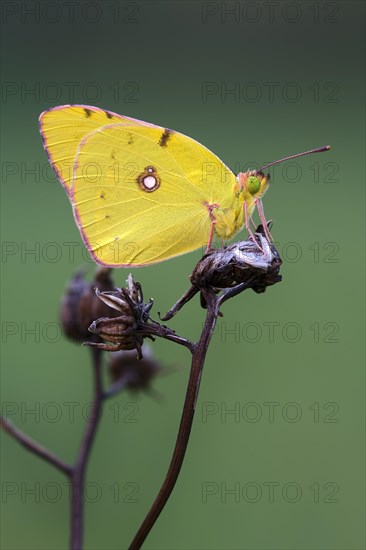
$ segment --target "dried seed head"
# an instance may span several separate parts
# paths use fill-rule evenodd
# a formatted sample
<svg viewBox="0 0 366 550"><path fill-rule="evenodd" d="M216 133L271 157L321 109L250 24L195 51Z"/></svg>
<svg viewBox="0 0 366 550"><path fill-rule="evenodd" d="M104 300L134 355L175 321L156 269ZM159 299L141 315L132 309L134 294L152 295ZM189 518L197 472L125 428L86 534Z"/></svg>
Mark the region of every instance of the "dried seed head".
<svg viewBox="0 0 366 550"><path fill-rule="evenodd" d="M137 325L133 316L129 315L124 315L114 318L109 318L105 317L97 319L90 325L89 330L91 332L110 342L119 342L123 339L132 335L137 330Z"/></svg>
<svg viewBox="0 0 366 550"><path fill-rule="evenodd" d="M97 297L107 307L109 314L119 312L119 316L100 318L90 324L89 331L110 343L111 344L94 344L98 347L107 351L130 350L137 349L140 358L144 334L142 329L149 318L149 312L152 306L152 301L146 304L143 301L142 290L140 284L135 282L131 274L129 275L127 288L117 288L113 291L110 290L102 292L96 288L95 293Z"/></svg>
<svg viewBox="0 0 366 550"><path fill-rule="evenodd" d="M72 340L79 342L96 338L88 330L89 325L95 318L107 315L110 311L95 295L94 288L96 284L104 291L112 290L114 287L111 277L111 269L98 267L93 280L91 284L85 280L85 270L78 271L71 280L61 301L60 312L60 320L62 328L66 336Z"/></svg>
<svg viewBox="0 0 366 550"><path fill-rule="evenodd" d="M257 227L256 234L257 244L251 239L237 242L227 247L220 249L212 250L201 259L196 266L190 278L193 285L199 288L210 286L219 289L229 288L239 284L252 278L254 282L252 288L257 292L264 292L266 287L281 280L279 273L280 266L282 262L276 249L273 244L268 241L263 233L262 225Z"/></svg>
<svg viewBox="0 0 366 550"><path fill-rule="evenodd" d="M134 352L122 350L109 355L108 369L110 378L113 383L117 383L123 379L125 381L126 387L133 391L148 391L150 387L153 378L162 372L162 368L154 357L150 347L144 344L143 351L143 358L139 360Z"/></svg>

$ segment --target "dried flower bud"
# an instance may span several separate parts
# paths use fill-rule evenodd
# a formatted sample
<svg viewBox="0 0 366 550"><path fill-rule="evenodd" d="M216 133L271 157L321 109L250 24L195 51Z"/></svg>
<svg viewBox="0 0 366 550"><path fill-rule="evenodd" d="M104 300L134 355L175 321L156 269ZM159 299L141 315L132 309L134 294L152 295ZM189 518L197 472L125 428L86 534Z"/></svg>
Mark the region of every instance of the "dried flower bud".
<svg viewBox="0 0 366 550"><path fill-rule="evenodd" d="M122 350L109 355L108 371L112 383L117 385L122 382L124 386L133 391L147 391L149 390L152 379L162 371L162 368L154 358L151 348L145 344L143 348L143 358L140 360L136 358L136 354L130 351L126 351Z"/></svg>
<svg viewBox="0 0 366 550"><path fill-rule="evenodd" d="M149 318L149 313L153 303L151 300L146 305L143 301L142 290L140 284L135 282L131 274L128 276L128 288L117 288L113 291L108 291L100 292L99 289L95 289L95 293L102 303L109 307L108 311L117 311L123 315L111 318L107 317L99 318L90 325L89 331L112 344L92 344L102 349L107 351L130 350L137 349L139 357L142 357L141 349L144 335L142 330Z"/></svg>
<svg viewBox="0 0 366 550"><path fill-rule="evenodd" d="M264 235L262 226L259 226L256 231L257 244L251 239L244 241L237 242L225 248L213 250L206 254L197 264L190 278L193 285L199 288L210 286L219 289L229 288L239 284L252 278L255 279L254 283L252 287L256 292L264 292L266 287L280 281L279 269L282 262L276 249L273 244L268 241Z"/></svg>
<svg viewBox="0 0 366 550"><path fill-rule="evenodd" d="M104 291L112 290L114 287L113 282L110 276L111 269L98 267L93 282L89 284L85 279L85 270L81 270L76 273L70 282L62 299L60 310L60 319L62 328L66 336L75 341L83 341L96 338L88 330L89 326L94 319L108 314L109 310L95 295L94 288L96 284Z"/></svg>
<svg viewBox="0 0 366 550"><path fill-rule="evenodd" d="M89 331L97 335L101 338L115 344L114 346L108 346L104 344L98 344L99 347L108 351L125 350L131 350L141 348L143 340L141 336L136 336L137 325L133 316L129 315L125 315L114 318L101 318L93 322L89 327Z"/></svg>

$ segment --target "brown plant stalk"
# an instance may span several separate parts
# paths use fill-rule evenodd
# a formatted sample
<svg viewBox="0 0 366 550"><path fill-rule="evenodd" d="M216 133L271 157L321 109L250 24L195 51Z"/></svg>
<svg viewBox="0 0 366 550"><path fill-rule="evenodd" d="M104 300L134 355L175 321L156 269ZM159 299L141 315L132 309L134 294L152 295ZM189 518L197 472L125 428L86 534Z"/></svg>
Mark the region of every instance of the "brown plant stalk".
<svg viewBox="0 0 366 550"><path fill-rule="evenodd" d="M165 506L174 488L183 464L192 428L205 359L220 311L220 307L225 301L251 287L257 279L250 277L247 281L227 290L219 297L211 287L202 288L201 293L206 303L207 311L204 326L199 341L190 348L192 356L190 373L179 427L175 445L166 476L159 492L151 508L142 523L129 547L129 550L139 550L150 532ZM186 303L185 295L182 302ZM188 293L193 294L189 289ZM166 317L170 317L169 312Z"/></svg>
<svg viewBox="0 0 366 550"><path fill-rule="evenodd" d="M82 548L84 528L84 507L83 494L86 470L91 451L95 438L101 415L103 396L101 358L102 353L99 349L92 347L91 350L93 361L93 388L94 393L92 403L92 413L86 426L78 454L75 465L72 470L71 481L72 492L71 507L71 521L70 548L73 550L78 550Z"/></svg>
<svg viewBox="0 0 366 550"><path fill-rule="evenodd" d="M199 292L201 293L201 306L208 308L204 325L199 341L190 347L192 358L190 374L176 441L169 467L164 481L154 502L131 543L129 550L139 550L165 506L173 490L182 467L192 427L205 358L212 335L223 303L249 288L258 293L264 292L268 286L275 284L281 280L279 269L282 262L276 249L265 237L266 232L263 227L258 226L256 236L256 242L248 240L217 251L213 251L203 257L197 265L191 276L192 285L182 297L167 313L162 319L170 319L191 299Z"/></svg>

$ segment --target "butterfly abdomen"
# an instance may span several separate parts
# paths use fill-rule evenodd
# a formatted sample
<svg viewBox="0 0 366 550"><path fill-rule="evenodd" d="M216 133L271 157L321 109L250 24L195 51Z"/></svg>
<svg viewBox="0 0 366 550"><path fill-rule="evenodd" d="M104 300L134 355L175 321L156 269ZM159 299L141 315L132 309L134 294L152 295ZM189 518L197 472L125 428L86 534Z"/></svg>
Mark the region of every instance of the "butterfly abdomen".
<svg viewBox="0 0 366 550"><path fill-rule="evenodd" d="M221 240L229 240L244 227L245 221L243 202L239 197L235 197L234 203L227 208L219 208L214 211L214 216L216 221L215 228L215 233Z"/></svg>

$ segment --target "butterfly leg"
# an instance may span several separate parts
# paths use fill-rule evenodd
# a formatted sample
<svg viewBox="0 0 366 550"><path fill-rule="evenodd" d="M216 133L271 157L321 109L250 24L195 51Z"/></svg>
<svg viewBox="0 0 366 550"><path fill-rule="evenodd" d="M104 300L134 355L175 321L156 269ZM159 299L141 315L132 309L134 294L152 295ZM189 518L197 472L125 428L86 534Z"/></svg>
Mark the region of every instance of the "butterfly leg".
<svg viewBox="0 0 366 550"><path fill-rule="evenodd" d="M265 235L268 241L272 243L273 239L268 229L267 222L264 213L263 205L261 199L257 199L256 204L258 212L263 228Z"/></svg>
<svg viewBox="0 0 366 550"><path fill-rule="evenodd" d="M208 242L207 244L205 253L207 253L210 251L212 242L213 240L214 232L216 221L217 220L212 220L212 222L209 237Z"/></svg>
<svg viewBox="0 0 366 550"><path fill-rule="evenodd" d="M216 220L212 212L214 208L218 208L220 206L216 204L212 204L204 203L206 204L211 222L211 227L208 242L207 244L205 253L208 253L210 250L214 235Z"/></svg>
<svg viewBox="0 0 366 550"><path fill-rule="evenodd" d="M263 252L263 251L255 237L250 227L250 222L247 203L248 202L244 201L244 205L245 221L245 227L254 243L258 246L259 249Z"/></svg>

